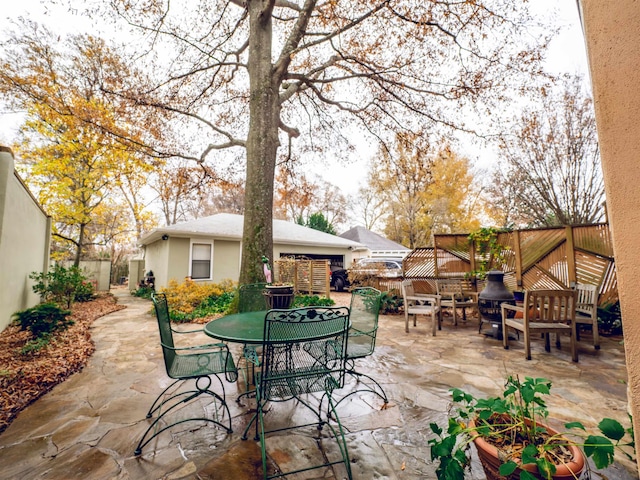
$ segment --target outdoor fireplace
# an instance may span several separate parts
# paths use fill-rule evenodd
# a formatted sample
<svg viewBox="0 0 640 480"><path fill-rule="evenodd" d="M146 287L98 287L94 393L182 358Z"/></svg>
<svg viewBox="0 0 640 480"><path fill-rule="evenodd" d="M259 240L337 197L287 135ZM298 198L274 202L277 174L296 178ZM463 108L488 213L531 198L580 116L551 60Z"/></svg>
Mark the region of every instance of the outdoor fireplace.
<svg viewBox="0 0 640 480"><path fill-rule="evenodd" d="M480 317L480 330L483 334L494 337L498 339L502 339L502 325L501 304L504 303L515 305L515 301L513 293L507 289L503 282L504 274L502 271L494 270L487 273L487 283L485 289L478 295L478 309ZM490 323L490 329L482 329L484 323ZM508 314L515 314L511 310Z"/></svg>

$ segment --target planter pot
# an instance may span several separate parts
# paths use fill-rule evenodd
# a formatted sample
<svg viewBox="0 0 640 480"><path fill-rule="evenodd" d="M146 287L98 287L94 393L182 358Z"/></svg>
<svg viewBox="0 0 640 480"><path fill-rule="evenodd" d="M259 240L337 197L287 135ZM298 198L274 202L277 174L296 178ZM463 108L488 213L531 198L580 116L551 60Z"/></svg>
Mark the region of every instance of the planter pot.
<svg viewBox="0 0 640 480"><path fill-rule="evenodd" d="M532 464L523 465L517 469L508 477L500 476L499 471L499 467L503 462L499 460L497 448L476 434L474 437L473 442L476 447L480 460L488 480L519 480L520 476L521 470L526 470L540 480L545 480L538 472L536 466ZM556 465L557 473L551 477L555 480L574 480L580 477L585 465L585 458L583 453L579 447L572 445L567 447L571 452L574 459L566 464ZM551 434L557 434L557 432L545 425L541 425ZM470 422L470 426L473 426L473 422Z"/></svg>
<svg viewBox="0 0 640 480"><path fill-rule="evenodd" d="M264 294L266 299L267 305L269 309L289 309L293 303L294 295L293 286L281 286L267 285L265 287Z"/></svg>

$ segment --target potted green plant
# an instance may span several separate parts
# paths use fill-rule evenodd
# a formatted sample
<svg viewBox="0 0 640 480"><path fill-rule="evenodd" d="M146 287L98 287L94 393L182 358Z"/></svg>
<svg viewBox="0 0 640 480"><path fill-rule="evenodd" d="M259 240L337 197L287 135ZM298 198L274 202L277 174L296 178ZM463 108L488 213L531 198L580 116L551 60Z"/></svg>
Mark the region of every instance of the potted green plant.
<svg viewBox="0 0 640 480"><path fill-rule="evenodd" d="M470 465L470 445L474 444L488 479L527 480L578 479L583 469L588 467L585 457L591 457L597 469L603 468L613 463L615 447L631 458L625 447L634 448L632 429L625 430L618 421L606 418L601 421L598 426L602 435L587 434L585 427L579 422L571 422L564 425L568 432L560 433L545 425L548 412L543 396L550 393L551 382L547 379L526 377L522 382L518 377L509 376L502 396L479 399L457 388L451 390L455 406L451 411L446 429L433 422L430 427L437 437L430 440L432 459L438 463L436 473L438 480L458 480L463 478ZM626 435L632 436L629 442L622 442Z"/></svg>

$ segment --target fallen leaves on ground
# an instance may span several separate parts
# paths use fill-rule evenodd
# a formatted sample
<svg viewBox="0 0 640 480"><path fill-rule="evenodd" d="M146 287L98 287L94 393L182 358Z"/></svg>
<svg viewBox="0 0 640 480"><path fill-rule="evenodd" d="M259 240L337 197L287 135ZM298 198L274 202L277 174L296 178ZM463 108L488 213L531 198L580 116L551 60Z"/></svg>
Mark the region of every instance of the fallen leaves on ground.
<svg viewBox="0 0 640 480"><path fill-rule="evenodd" d="M0 433L6 429L19 412L74 373L82 369L95 349L89 330L93 320L110 313L127 307L116 304L116 300L111 294L104 294L89 302L75 303L72 307L71 318L75 323L63 331L56 333L48 345L37 352L22 355L19 350L33 337L29 331L22 331L18 325L12 324L0 333Z"/></svg>

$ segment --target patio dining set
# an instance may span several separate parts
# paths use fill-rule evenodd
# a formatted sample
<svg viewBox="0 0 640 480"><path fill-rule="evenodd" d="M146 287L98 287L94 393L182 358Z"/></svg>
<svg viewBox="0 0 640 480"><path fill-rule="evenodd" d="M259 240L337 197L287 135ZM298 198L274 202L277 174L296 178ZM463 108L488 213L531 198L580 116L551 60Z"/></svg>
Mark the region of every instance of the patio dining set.
<svg viewBox="0 0 640 480"><path fill-rule="evenodd" d="M254 412L242 435L242 440L247 440L252 425L255 429L254 440L260 443L264 478L274 478L337 465L347 478L352 478L349 455L342 425L339 418L339 405L350 396L363 391L376 395L386 404L388 399L384 389L374 378L357 369L356 360L373 354L376 338L381 292L371 287L353 289L349 307L268 308L263 292L265 284L253 284L240 287L238 313L227 315L206 324L203 330L182 331L172 327L165 294L154 294L152 298L160 331L161 343L167 375L175 381L160 393L148 411L149 425L139 441L134 453L139 457L154 438L177 425L191 421L208 422L228 433L234 432L225 391L225 382L237 382L242 376L246 389L235 399L239 404L248 397L255 400ZM307 428L316 432L319 442L329 441L338 447L323 455L324 463L307 466L284 472L270 460L266 443L271 433ZM304 422L268 415L269 403L296 401L296 407L311 413L311 417L300 415ZM175 414L187 403L200 398L209 398L214 407L211 418L201 416L185 418ZM216 342L195 346L176 346L174 335L203 332ZM235 359L229 349L229 343L242 344L241 358ZM355 384L346 385L345 377L356 378ZM211 387L215 380L218 388Z"/></svg>

